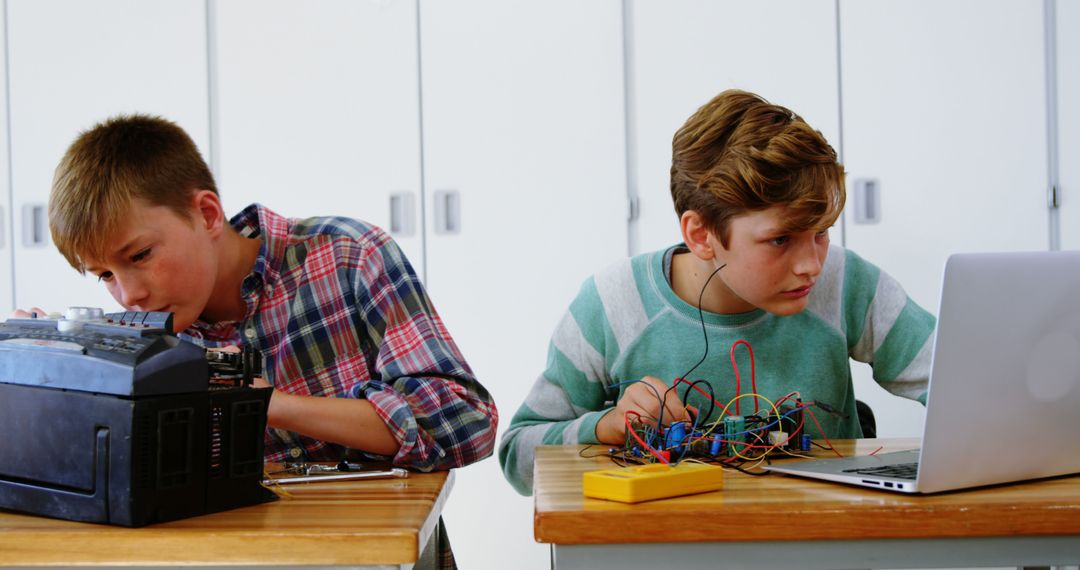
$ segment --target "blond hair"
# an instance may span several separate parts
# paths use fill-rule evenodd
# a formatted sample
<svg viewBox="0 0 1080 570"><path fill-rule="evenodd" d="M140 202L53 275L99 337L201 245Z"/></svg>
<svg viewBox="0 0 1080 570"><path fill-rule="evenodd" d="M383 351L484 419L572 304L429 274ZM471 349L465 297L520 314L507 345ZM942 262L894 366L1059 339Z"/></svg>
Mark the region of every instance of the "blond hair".
<svg viewBox="0 0 1080 570"><path fill-rule="evenodd" d="M136 114L111 118L80 134L71 145L56 168L48 207L51 235L56 246L74 268L85 274L85 259L103 259L107 253L108 241L126 221L136 201L169 208L183 219L190 220L191 197L196 190L217 191L212 174L191 138L176 124L160 117Z"/></svg>
<svg viewBox="0 0 1080 570"><path fill-rule="evenodd" d="M738 215L779 205L785 207L783 232L827 229L836 221L845 203L844 169L838 162L836 153L820 132L810 127L801 117L784 107L772 104L755 94L738 90L729 90L721 93L696 111L674 135L671 174L671 193L678 216L689 210L698 211L707 226L727 248L730 220Z"/></svg>

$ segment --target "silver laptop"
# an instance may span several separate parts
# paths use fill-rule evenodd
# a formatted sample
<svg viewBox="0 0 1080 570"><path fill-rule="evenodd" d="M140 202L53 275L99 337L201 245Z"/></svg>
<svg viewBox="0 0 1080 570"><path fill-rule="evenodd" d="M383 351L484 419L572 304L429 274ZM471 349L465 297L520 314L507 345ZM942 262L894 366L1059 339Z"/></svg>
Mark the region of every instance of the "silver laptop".
<svg viewBox="0 0 1080 570"><path fill-rule="evenodd" d="M920 450L847 458L792 462L768 467L771 471L907 493L929 493L1076 473L1080 472L1080 252L1052 252L956 254L946 262L932 364L922 445Z"/></svg>

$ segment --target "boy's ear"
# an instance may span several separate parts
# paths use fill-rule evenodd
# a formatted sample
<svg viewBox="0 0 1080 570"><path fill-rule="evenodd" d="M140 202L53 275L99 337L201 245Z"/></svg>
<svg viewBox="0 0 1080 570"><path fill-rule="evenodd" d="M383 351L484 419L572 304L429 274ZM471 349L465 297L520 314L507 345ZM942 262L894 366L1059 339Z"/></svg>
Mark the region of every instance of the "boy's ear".
<svg viewBox="0 0 1080 570"><path fill-rule="evenodd" d="M219 235L225 226L224 211L218 195L212 191L206 190L196 190L193 195L192 199L195 219L195 223L199 224L213 236Z"/></svg>
<svg viewBox="0 0 1080 570"><path fill-rule="evenodd" d="M716 245L718 242L705 224L702 216L697 211L689 210L683 213L680 219L681 231L684 243L698 258L705 260L711 260L717 257Z"/></svg>

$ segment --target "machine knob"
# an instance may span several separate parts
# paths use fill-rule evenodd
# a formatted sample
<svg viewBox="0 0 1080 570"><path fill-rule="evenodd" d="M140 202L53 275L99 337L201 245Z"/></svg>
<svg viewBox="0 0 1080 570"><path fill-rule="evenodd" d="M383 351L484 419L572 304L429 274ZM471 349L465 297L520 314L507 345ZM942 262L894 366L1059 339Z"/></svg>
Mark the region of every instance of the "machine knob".
<svg viewBox="0 0 1080 570"><path fill-rule="evenodd" d="M65 313L65 317L67 320L78 321L83 321L102 320L104 317L104 313L102 309L97 307L76 307L69 307Z"/></svg>
<svg viewBox="0 0 1080 570"><path fill-rule="evenodd" d="M93 307L69 307L66 311L64 317L57 321L57 330L60 332L72 332L80 330L85 322L100 321L104 319L104 313L101 308Z"/></svg>

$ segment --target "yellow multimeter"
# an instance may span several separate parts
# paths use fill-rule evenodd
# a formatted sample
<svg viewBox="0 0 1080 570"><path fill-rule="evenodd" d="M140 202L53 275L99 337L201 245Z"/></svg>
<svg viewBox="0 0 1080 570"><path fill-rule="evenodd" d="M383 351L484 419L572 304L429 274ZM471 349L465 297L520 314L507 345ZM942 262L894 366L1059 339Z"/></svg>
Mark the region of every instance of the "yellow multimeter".
<svg viewBox="0 0 1080 570"><path fill-rule="evenodd" d="M663 464L653 464L588 472L583 474L583 494L587 497L630 503L634 503L670 497L718 490L722 488L722 467L697 463L680 463L674 466Z"/></svg>

